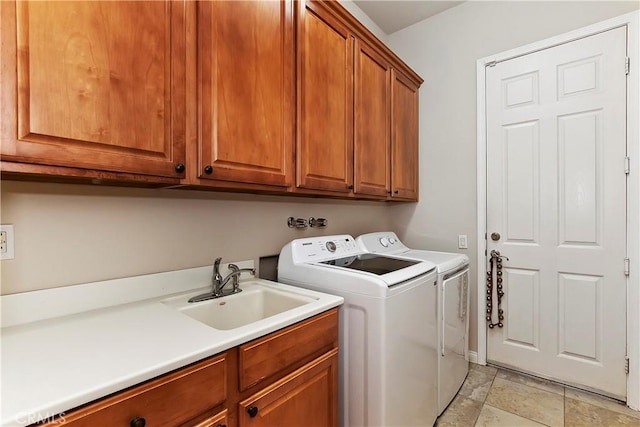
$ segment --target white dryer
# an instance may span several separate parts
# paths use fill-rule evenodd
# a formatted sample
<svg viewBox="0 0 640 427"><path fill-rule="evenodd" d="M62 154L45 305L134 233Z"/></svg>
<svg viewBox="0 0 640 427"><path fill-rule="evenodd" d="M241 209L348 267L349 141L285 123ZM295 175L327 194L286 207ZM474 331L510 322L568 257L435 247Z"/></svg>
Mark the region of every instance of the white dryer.
<svg viewBox="0 0 640 427"><path fill-rule="evenodd" d="M348 235L296 239L281 250L278 265L278 281L284 283L341 296L346 300L339 310L340 347L339 386L339 400L340 424L345 427L368 426L432 426L437 418L437 390L436 271L434 263L386 255L369 254L358 247L354 238Z"/></svg>
<svg viewBox="0 0 640 427"><path fill-rule="evenodd" d="M438 416L443 412L455 396L462 385L468 373L469 367L468 333L469 325L468 313L469 309L469 258L462 254L411 249L406 247L393 232L377 232L361 235L356 239L360 248L370 253L385 254L430 261L437 266L438 336Z"/></svg>

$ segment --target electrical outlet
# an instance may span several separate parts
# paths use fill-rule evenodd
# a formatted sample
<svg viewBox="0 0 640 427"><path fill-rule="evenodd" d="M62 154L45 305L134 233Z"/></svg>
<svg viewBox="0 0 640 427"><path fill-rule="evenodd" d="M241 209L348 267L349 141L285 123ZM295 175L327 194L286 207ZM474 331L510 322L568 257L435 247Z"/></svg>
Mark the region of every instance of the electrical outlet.
<svg viewBox="0 0 640 427"><path fill-rule="evenodd" d="M14 259L14 229L13 225L0 225L0 260L5 260Z"/></svg>
<svg viewBox="0 0 640 427"><path fill-rule="evenodd" d="M458 248L461 249L466 249L468 248L468 244L467 235L459 235L458 238Z"/></svg>

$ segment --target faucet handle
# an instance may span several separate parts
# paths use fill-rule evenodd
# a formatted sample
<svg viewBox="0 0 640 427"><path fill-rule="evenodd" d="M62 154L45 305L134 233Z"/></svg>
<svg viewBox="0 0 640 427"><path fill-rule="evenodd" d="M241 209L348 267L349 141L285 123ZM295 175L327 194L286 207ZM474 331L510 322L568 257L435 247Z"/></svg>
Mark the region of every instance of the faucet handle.
<svg viewBox="0 0 640 427"><path fill-rule="evenodd" d="M219 257L214 260L213 270L212 281L214 288L219 285L222 279L222 277L219 270L222 259L223 258Z"/></svg>
<svg viewBox="0 0 640 427"><path fill-rule="evenodd" d="M219 275L220 273L220 266L222 259L223 258L219 257L215 259L213 267L213 274L215 275Z"/></svg>
<svg viewBox="0 0 640 427"><path fill-rule="evenodd" d="M318 218L310 217L308 222L311 228L312 227L318 227L323 228L321 227L326 227L328 222L327 219L323 218Z"/></svg>
<svg viewBox="0 0 640 427"><path fill-rule="evenodd" d="M255 275L255 268L240 268L235 264L230 263L229 265L228 263L228 268L232 273L243 272L247 272L251 274L251 275Z"/></svg>

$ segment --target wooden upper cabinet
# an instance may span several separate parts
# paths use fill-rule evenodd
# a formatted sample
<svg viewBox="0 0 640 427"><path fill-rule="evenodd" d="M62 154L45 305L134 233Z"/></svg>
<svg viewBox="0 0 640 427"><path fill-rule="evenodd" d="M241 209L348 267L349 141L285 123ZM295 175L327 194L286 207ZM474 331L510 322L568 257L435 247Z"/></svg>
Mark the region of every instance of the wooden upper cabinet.
<svg viewBox="0 0 640 427"><path fill-rule="evenodd" d="M351 191L353 178L353 37L350 31L326 9L322 3L301 0L298 24L298 70L297 165L297 187L347 193Z"/></svg>
<svg viewBox="0 0 640 427"><path fill-rule="evenodd" d="M354 193L387 197L390 191L390 128L391 66L377 52L362 42L356 41L354 125Z"/></svg>
<svg viewBox="0 0 640 427"><path fill-rule="evenodd" d="M401 74L392 70L392 102L391 111L392 143L391 156L392 164L391 168L392 172L391 182L392 198L418 200L418 170L419 166L418 159L418 86L413 83Z"/></svg>
<svg viewBox="0 0 640 427"><path fill-rule="evenodd" d="M2 114L0 124L2 160L179 178L185 175L176 171L176 165L185 162L185 30L184 1L31 1L3 2L0 7L2 28L1 75Z"/></svg>
<svg viewBox="0 0 640 427"><path fill-rule="evenodd" d="M104 179L155 185L178 184L285 193L292 192L352 198L418 200L418 88L423 80L336 1L306 0L254 1L190 0L0 1L0 152L3 178L21 175Z"/></svg>
<svg viewBox="0 0 640 427"><path fill-rule="evenodd" d="M199 178L285 186L291 185L293 174L293 148L295 109L295 58L293 0L280 1L204 1L198 3L198 74Z"/></svg>

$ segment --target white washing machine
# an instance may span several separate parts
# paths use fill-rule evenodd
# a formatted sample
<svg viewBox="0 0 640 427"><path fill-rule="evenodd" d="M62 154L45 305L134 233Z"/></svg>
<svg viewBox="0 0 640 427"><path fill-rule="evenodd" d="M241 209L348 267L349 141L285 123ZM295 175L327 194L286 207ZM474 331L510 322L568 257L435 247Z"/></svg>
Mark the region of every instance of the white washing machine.
<svg viewBox="0 0 640 427"><path fill-rule="evenodd" d="M455 396L462 385L468 373L469 367L468 333L469 325L468 313L469 309L469 258L461 254L410 249L405 246L393 232L378 232L361 235L356 239L360 248L370 253L385 254L430 261L437 266L438 336L438 416L443 412Z"/></svg>
<svg viewBox="0 0 640 427"><path fill-rule="evenodd" d="M359 248L352 236L345 235L297 239L286 245L281 252L278 264L278 281L284 283L341 296L346 300L339 310L340 348L339 384L340 422L343 427L375 426L432 426L437 416L437 392L436 269L433 263L385 255L369 254Z"/></svg>

